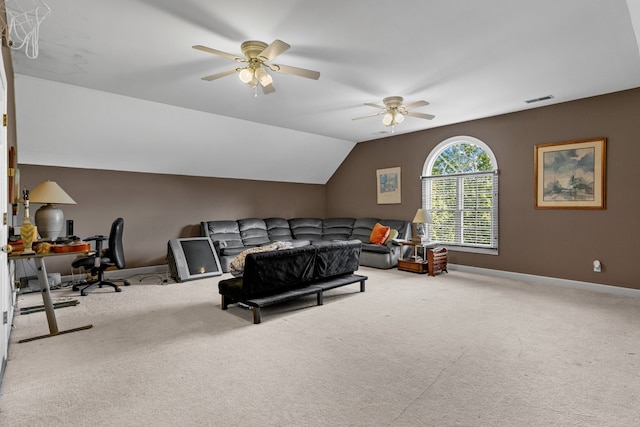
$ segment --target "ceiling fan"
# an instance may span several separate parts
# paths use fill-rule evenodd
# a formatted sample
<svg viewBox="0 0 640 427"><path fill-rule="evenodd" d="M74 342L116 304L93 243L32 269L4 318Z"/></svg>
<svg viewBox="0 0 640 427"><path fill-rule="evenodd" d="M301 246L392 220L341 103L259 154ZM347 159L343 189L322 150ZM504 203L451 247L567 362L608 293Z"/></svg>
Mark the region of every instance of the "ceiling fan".
<svg viewBox="0 0 640 427"><path fill-rule="evenodd" d="M197 45L191 46L195 49L235 60L246 65L211 75L203 77L202 80L210 81L238 72L241 81L251 87L257 89L257 85L261 86L265 94L272 93L275 91L272 77L268 74L267 69L272 71L299 76L316 80L321 76L319 72L306 69L283 65L268 63L290 48L290 45L280 40L276 40L269 44L259 41L246 41L241 44L241 49L244 57L235 55L201 45Z"/></svg>
<svg viewBox="0 0 640 427"><path fill-rule="evenodd" d="M408 109L429 105L427 101L422 100L403 105L403 97L399 96L391 96L383 99L384 106L371 103L365 103L365 105L379 109L383 110L382 111L365 116L352 119L353 120L357 120L380 115L384 115L382 123L386 126L391 126L393 133L393 128L404 121L404 116L410 116L430 120L434 118L434 115L410 111Z"/></svg>

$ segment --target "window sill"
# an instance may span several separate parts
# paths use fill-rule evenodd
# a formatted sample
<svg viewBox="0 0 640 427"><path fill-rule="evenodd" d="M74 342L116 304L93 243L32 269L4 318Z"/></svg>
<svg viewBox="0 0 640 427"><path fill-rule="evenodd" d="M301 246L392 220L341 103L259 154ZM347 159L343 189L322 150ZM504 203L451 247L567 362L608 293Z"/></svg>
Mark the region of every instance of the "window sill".
<svg viewBox="0 0 640 427"><path fill-rule="evenodd" d="M490 248L482 248L463 246L459 246L447 244L442 243L442 246L446 247L448 250L453 251L461 252L474 253L490 255L499 255L498 249Z"/></svg>

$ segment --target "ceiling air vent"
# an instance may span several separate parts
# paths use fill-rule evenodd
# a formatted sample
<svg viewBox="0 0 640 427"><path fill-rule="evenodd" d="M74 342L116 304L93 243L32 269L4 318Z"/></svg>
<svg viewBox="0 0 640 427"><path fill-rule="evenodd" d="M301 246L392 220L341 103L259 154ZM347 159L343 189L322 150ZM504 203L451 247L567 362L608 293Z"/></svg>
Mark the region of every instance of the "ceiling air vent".
<svg viewBox="0 0 640 427"><path fill-rule="evenodd" d="M538 98L526 100L525 102L529 104L539 102L548 100L553 99L553 96L551 95L547 95L549 96L546 96Z"/></svg>

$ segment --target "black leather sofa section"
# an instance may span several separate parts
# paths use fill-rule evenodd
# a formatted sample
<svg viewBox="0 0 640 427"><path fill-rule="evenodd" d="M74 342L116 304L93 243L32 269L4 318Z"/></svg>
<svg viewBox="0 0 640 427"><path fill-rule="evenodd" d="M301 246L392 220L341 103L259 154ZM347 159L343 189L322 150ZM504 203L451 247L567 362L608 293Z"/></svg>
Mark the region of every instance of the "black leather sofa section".
<svg viewBox="0 0 640 427"><path fill-rule="evenodd" d="M252 307L254 323L261 323L261 308L279 302L308 295L316 295L318 306L323 304L323 293L327 290L353 283L360 283L360 292L364 292L366 276L352 274L358 269L361 245L358 240L351 241L321 242L298 248L248 254L245 260L244 276L222 280L218 284L219 292L222 298L222 309L226 310L230 304L241 303Z"/></svg>
<svg viewBox="0 0 640 427"><path fill-rule="evenodd" d="M398 239L411 239L411 224L407 221L401 220L370 218L297 218L287 219L274 217L265 219L255 218L248 218L236 220L201 221L201 236L210 237L216 249L223 272L228 272L231 261L244 250L252 247L261 246L277 241L291 242L294 247L302 247L318 241L359 240L362 244L362 252L360 258L360 265L385 269L396 267L402 247L396 242L388 242L382 246L369 243L369 239L374 226L377 222L399 231Z"/></svg>

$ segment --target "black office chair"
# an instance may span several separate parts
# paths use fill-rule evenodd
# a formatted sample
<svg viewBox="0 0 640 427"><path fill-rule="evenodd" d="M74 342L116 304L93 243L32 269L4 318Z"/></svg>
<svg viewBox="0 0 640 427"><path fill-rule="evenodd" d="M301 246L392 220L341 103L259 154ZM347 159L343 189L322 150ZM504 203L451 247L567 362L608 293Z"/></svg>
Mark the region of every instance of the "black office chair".
<svg viewBox="0 0 640 427"><path fill-rule="evenodd" d="M86 296L89 290L96 287L109 286L113 287L116 292L121 292L121 288L113 282L121 282L126 286L131 285L128 281L124 279L109 281L105 280L104 273L107 268L115 266L118 270L125 267L125 262L122 241L124 222L123 218L117 218L112 224L110 233L108 239L108 248L103 250L102 246L103 242L107 237L100 235L93 236L83 239L87 241L95 241L96 248L94 254L87 256L78 258L72 262L72 268L78 268L82 267L90 271L92 276L97 276L97 279L84 283L74 285L72 289L75 291L81 289L81 295Z"/></svg>

